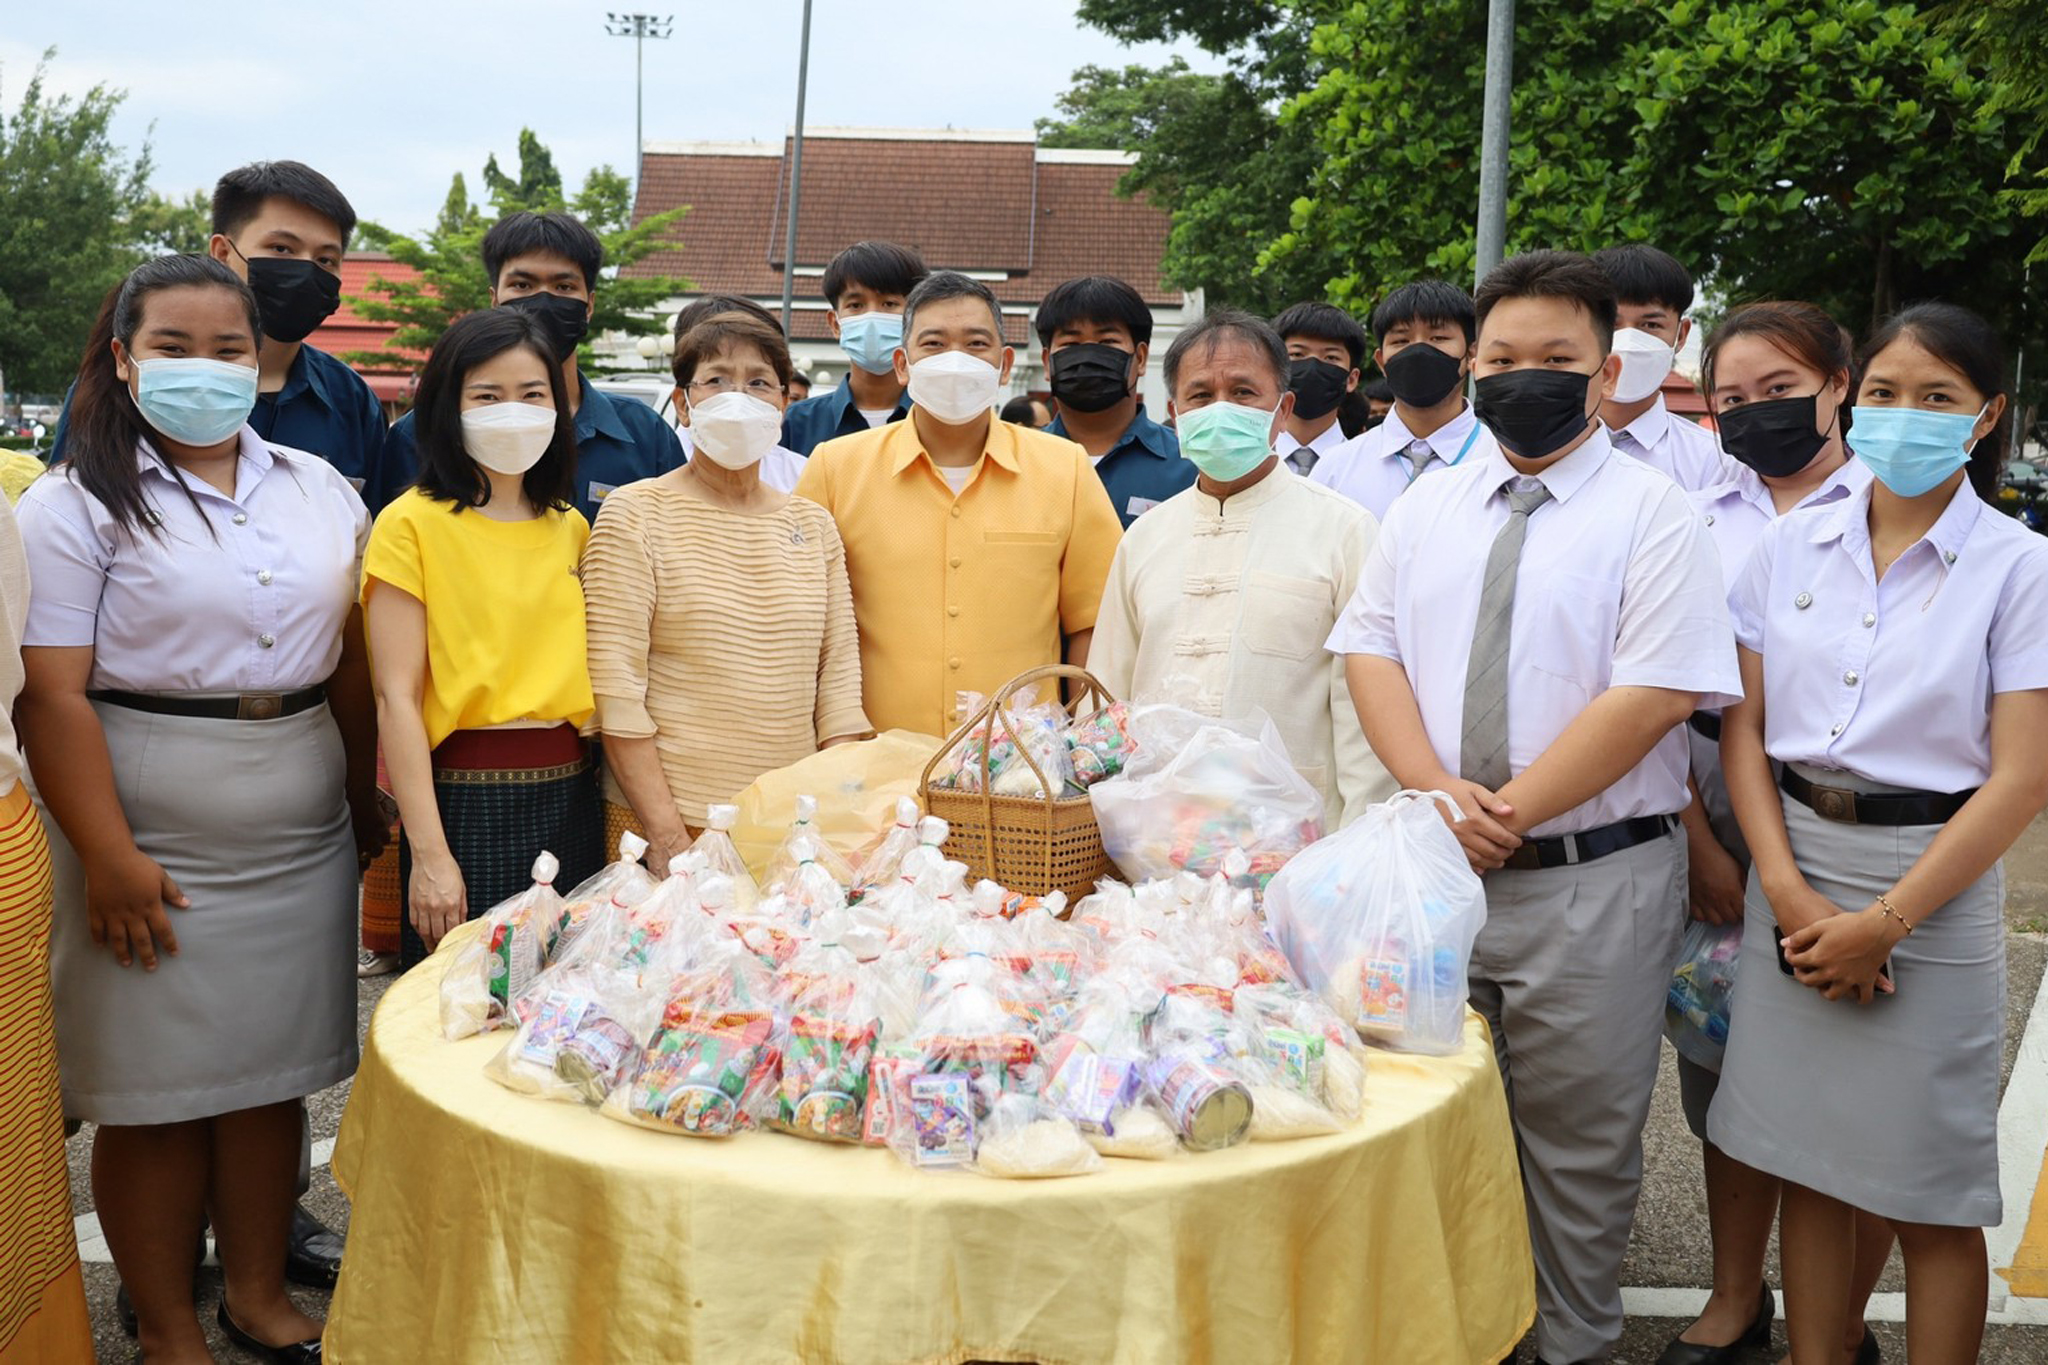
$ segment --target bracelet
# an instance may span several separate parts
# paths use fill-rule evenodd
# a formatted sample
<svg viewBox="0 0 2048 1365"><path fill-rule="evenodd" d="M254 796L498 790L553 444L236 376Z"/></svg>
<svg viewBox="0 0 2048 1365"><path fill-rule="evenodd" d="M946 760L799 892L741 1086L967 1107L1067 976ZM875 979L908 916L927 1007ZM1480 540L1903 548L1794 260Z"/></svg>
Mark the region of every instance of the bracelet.
<svg viewBox="0 0 2048 1365"><path fill-rule="evenodd" d="M1898 921L1909 938L1914 932L1914 926L1906 920L1902 914L1896 909L1885 895L1879 895L1876 899L1876 903L1879 907L1881 918L1888 917Z"/></svg>

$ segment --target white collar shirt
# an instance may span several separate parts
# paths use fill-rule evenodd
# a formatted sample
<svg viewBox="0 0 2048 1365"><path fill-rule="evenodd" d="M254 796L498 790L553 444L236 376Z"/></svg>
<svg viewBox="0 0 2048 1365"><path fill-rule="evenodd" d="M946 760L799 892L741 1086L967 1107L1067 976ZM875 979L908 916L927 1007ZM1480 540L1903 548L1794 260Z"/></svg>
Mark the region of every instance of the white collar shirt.
<svg viewBox="0 0 2048 1365"><path fill-rule="evenodd" d="M1305 446L1283 429L1273 448L1281 454L1284 466L1296 474L1310 473L1332 454L1346 444L1347 440L1339 423L1334 421ZM1300 454L1305 449L1311 458L1308 471L1302 471Z"/></svg>
<svg viewBox="0 0 2048 1365"><path fill-rule="evenodd" d="M1610 687L1643 686L1697 694L1703 707L1739 700L1740 684L1721 575L1701 522L1673 482L1636 461L1616 458L1604 430L1598 427L1581 446L1537 476L1554 498L1530 515L1513 611L1508 668L1509 769L1518 775L1546 751L1591 702ZM1519 475L1497 449L1484 458L1421 480L1393 505L1361 577L1360 587L1327 643L1332 653L1376 655L1402 663L1441 766L1459 771L1467 667L1489 549L1510 514L1503 488ZM1596 797L1530 831L1535 838L1579 832L1633 817L1676 813L1688 803L1689 745L1682 726L1663 738L1643 761Z"/></svg>
<svg viewBox="0 0 2048 1365"><path fill-rule="evenodd" d="M1738 464L1736 476L1726 483L1693 493L1691 498L1719 555L1725 586L1732 593L1760 536L1779 517L1772 491L1754 471ZM1826 504L1861 491L1871 480L1869 468L1851 457L1793 509Z"/></svg>
<svg viewBox="0 0 2048 1365"><path fill-rule="evenodd" d="M1711 488L1735 478L1742 467L1721 450L1717 435L1698 424L1670 413L1661 394L1645 411L1612 437L1616 448L1662 472L1690 493Z"/></svg>
<svg viewBox="0 0 2048 1365"><path fill-rule="evenodd" d="M1431 474L1491 455L1498 448L1491 434L1480 424L1468 403L1455 417L1427 436L1415 437L1403 423L1398 403L1378 426L1359 435L1317 465L1310 479L1349 497L1383 521L1394 501L1424 474ZM1428 457L1419 472L1413 458L1420 453Z"/></svg>
<svg viewBox="0 0 2048 1365"><path fill-rule="evenodd" d="M1322 645L1351 595L1378 528L1372 515L1340 496L1277 468L1257 484L1220 503L1196 485L1152 509L1125 533L1108 575L1089 653L1089 669L1116 697L1169 701L1208 716L1243 720L1261 712L1272 719L1296 767L1325 798L1325 830L1334 830L1394 793L1395 785L1365 740L1346 683L1343 660L1327 656Z"/></svg>
<svg viewBox="0 0 2048 1365"><path fill-rule="evenodd" d="M1739 643L1762 656L1766 749L1774 759L1849 772L1873 783L1914 790L1957 792L1980 786L1991 774L1990 707L1996 693L2048 688L2048 540L1985 505L1966 479L1927 534L1905 550L1880 581L1875 575L1869 534L1870 484L1836 502L1789 512L1761 536L1731 599Z"/></svg>

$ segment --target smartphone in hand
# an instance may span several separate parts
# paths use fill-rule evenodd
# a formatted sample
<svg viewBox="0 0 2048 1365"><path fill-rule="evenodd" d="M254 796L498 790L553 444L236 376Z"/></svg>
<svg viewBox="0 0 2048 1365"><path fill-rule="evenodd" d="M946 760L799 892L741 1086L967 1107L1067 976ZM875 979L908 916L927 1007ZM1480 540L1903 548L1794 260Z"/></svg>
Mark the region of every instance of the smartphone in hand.
<svg viewBox="0 0 2048 1365"><path fill-rule="evenodd" d="M1773 945L1780 971L1788 977L1797 977L1793 966L1788 962L1783 944L1784 936L1780 927L1774 923L1771 928ZM1879 967L1878 976L1889 984L1893 979L1888 960ZM1876 998L1881 998L1885 993L1877 993Z"/></svg>

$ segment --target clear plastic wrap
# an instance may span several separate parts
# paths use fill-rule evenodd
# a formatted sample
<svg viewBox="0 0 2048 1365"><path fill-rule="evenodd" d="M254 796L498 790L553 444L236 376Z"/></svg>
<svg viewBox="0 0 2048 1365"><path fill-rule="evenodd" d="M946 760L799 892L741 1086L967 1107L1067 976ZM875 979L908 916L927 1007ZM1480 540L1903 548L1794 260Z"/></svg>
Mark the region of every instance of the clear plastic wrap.
<svg viewBox="0 0 2048 1365"><path fill-rule="evenodd" d="M786 908L784 912L800 926L807 927L827 916L844 912L848 905L845 885L823 860L829 853L819 841L808 836L794 838L788 851L792 861L789 871L772 888L774 895L780 897Z"/></svg>
<svg viewBox="0 0 2048 1365"><path fill-rule="evenodd" d="M731 878L734 907L741 913L749 911L759 898L760 890L734 844L732 831L739 817L739 806L721 803L707 808L705 831L692 843L691 850L704 856L705 870Z"/></svg>
<svg viewBox="0 0 2048 1365"><path fill-rule="evenodd" d="M1149 1081L1149 1059L1141 1028L1147 1005L1123 980L1100 979L1078 1000L1064 1029L1053 1036L1046 1048L1048 1077L1043 1097L1048 1107L1072 1122L1094 1149L1104 1155L1150 1159L1169 1157L1177 1151L1177 1138L1156 1106Z"/></svg>
<svg viewBox="0 0 2048 1365"><path fill-rule="evenodd" d="M1002 711L973 721L973 731L957 746L955 763L933 780L936 786L974 792L982 791L985 769L989 791L997 796L1044 797L1050 784L1054 798L1076 794L1081 788L1075 777L1073 754L1066 738L1071 719L1057 700L1040 700L1036 688L1017 693ZM982 702L976 696L973 703L978 710Z"/></svg>
<svg viewBox="0 0 2048 1365"><path fill-rule="evenodd" d="M1743 923L1717 925L1688 920L1681 952L1668 989L1664 1031L1676 1050L1694 1064L1719 1073L1728 1037L1729 1018L1743 931Z"/></svg>
<svg viewBox="0 0 2048 1365"><path fill-rule="evenodd" d="M1303 981L1369 1040L1404 1051L1449 1054L1462 1047L1470 954L1486 916L1485 895L1458 842L1437 813L1436 800L1455 813L1455 804L1443 793L1403 792L1291 862L1267 889L1265 908L1269 929Z"/></svg>
<svg viewBox="0 0 2048 1365"><path fill-rule="evenodd" d="M609 1117L654 1130L706 1137L728 1136L758 1124L773 1105L778 1067L773 1040L775 1023L769 979L757 962L734 942L715 947L694 970L675 975L667 988L660 1016L638 1064L613 1089L601 1110Z"/></svg>
<svg viewBox="0 0 2048 1365"><path fill-rule="evenodd" d="M647 841L628 831L620 837L619 859L584 881L565 896L560 916L545 948L544 961L550 965L564 957L596 910L615 901L630 906L653 891L656 880L639 861L648 851Z"/></svg>
<svg viewBox="0 0 2048 1365"><path fill-rule="evenodd" d="M532 866L532 885L485 913L478 934L456 952L441 977L440 1014L444 1037L453 1040L514 1025L510 1003L524 993L541 970L546 944L559 923L564 903L552 884L560 866L553 854L542 851Z"/></svg>
<svg viewBox="0 0 2048 1365"><path fill-rule="evenodd" d="M997 1097L985 1121L980 1124L972 1168L984 1176L1006 1179L1041 1179L1087 1174L1102 1169L1102 1160L1070 1119L1046 1106L1039 1098L1028 1094L1006 1093Z"/></svg>
<svg viewBox="0 0 2048 1365"><path fill-rule="evenodd" d="M858 862L856 875L850 889L850 899L856 903L894 883L900 873L905 857L919 847L919 806L913 798L903 797L896 802L893 822L874 845L864 852Z"/></svg>
<svg viewBox="0 0 2048 1365"><path fill-rule="evenodd" d="M1126 703L1118 701L1070 723L1063 736L1070 751L1075 783L1085 788L1121 774L1133 760L1139 746L1130 726L1130 709Z"/></svg>
<svg viewBox="0 0 2048 1365"><path fill-rule="evenodd" d="M486 1074L515 1091L551 1099L597 1105L639 1062L642 1047L660 1009L659 999L642 990L638 976L579 961L546 971L527 998L532 1006L503 1050L486 1065Z"/></svg>
<svg viewBox="0 0 2048 1365"><path fill-rule="evenodd" d="M814 796L800 794L795 800L795 814L786 836L771 861L761 886L771 894L779 890L795 873L800 864L807 861L823 869L842 890L852 885L856 877L844 858L833 849L817 827L818 803Z"/></svg>

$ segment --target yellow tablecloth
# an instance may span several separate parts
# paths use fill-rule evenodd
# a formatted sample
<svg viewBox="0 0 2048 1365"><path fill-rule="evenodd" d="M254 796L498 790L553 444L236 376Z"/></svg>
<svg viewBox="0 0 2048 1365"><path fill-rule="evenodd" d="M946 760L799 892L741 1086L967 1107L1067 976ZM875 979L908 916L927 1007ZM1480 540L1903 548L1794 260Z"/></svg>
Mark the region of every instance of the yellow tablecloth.
<svg viewBox="0 0 2048 1365"><path fill-rule="evenodd" d="M762 1132L720 1142L642 1131L576 1106L514 1095L481 1071L507 1035L447 1043L438 1036L438 980L445 952L394 985L376 1014L334 1155L335 1174L354 1204L343 1271L326 1330L326 1358L342 1365L436 1362L907 1362L1366 1362L1375 1365L1448 1365L1504 1358L1533 1321L1533 1273L1506 1104L1483 1024L1470 1017L1464 1052L1448 1059L1371 1055L1364 1121L1343 1134L1152 1162L1110 1161L1099 1175L1031 1183L912 1171L881 1149L830 1146Z"/></svg>

